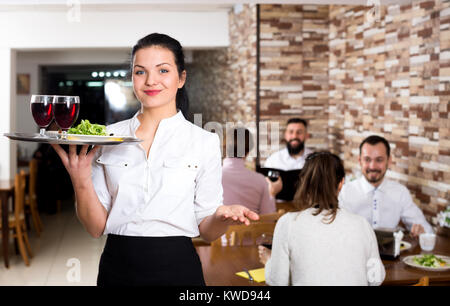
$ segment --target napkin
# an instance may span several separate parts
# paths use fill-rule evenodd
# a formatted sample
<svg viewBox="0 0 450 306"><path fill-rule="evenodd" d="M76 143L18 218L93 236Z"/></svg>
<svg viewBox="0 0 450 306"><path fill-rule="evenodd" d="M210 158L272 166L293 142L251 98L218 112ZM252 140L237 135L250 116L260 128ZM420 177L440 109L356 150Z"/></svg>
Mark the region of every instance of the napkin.
<svg viewBox="0 0 450 306"><path fill-rule="evenodd" d="M402 231L397 231L399 232L394 232L393 236L394 236L395 241L394 252L394 257L395 257L399 256L400 252L400 247L402 239L404 235Z"/></svg>
<svg viewBox="0 0 450 306"><path fill-rule="evenodd" d="M265 270L264 268L261 268L257 269L249 270L249 272L253 278L255 282L264 282L265 280ZM247 273L245 272L239 272L235 275L249 279L249 277Z"/></svg>

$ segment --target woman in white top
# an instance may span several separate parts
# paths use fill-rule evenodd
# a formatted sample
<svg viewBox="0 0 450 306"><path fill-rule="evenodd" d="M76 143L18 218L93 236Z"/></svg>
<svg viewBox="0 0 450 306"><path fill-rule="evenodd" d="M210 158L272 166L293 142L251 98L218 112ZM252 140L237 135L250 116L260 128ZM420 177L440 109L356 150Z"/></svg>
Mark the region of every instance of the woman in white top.
<svg viewBox="0 0 450 306"><path fill-rule="evenodd" d="M218 135L207 132L185 120L183 113L187 111L188 101L184 87L186 76L183 51L178 41L166 35L154 33L139 40L132 50L132 76L134 92L141 104L141 110L133 118L108 126L107 131L116 135L131 135L143 140L140 144L98 147L94 147L88 154L88 146L83 146L78 156L75 146L70 146L68 155L59 145L53 145L71 177L76 196L76 207L78 217L88 232L94 237L109 234L100 262L97 284L101 286L134 285L204 285L201 263L191 241L192 237L199 236L208 241L215 240L225 232L228 225L246 223L259 218L257 214L240 205L222 206L221 157Z"/></svg>
<svg viewBox="0 0 450 306"><path fill-rule="evenodd" d="M259 246L260 261L265 265L266 282L270 285L377 285L381 284L385 276L385 270L379 255L376 237L369 223L363 218L338 208L338 194L344 182L345 172L341 161L338 156L327 152L317 152L309 155L306 159L295 198L299 211L285 214L278 220L274 233L272 252L263 246Z"/></svg>

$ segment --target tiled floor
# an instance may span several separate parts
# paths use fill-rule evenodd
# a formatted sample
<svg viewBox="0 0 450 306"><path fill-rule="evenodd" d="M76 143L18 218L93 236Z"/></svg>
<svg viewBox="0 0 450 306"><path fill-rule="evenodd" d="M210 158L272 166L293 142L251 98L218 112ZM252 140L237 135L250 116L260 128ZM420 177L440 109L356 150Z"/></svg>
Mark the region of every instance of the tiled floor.
<svg viewBox="0 0 450 306"><path fill-rule="evenodd" d="M26 267L20 255L16 255L11 237L9 250L10 268L6 269L4 265L3 253L0 254L0 285L36 285L43 286L47 285L66 286L91 285L95 286L97 277L99 260L106 240L106 235L98 239L93 238L86 232L76 216L73 204L64 202L61 212L55 215L41 214L44 230L39 238L36 235L33 226L29 234L31 247L34 255L30 262L30 266Z"/></svg>

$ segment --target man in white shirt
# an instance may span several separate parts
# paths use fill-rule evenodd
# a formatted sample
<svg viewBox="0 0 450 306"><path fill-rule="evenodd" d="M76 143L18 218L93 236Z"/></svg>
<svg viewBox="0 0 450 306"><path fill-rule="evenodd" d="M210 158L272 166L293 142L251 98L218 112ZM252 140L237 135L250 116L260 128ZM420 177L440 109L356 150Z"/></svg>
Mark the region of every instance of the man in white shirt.
<svg viewBox="0 0 450 306"><path fill-rule="evenodd" d="M305 143L309 136L307 129L307 123L304 119L298 118L292 118L288 120L284 135L284 139L286 142L286 148L276 152L269 156L265 162L264 167L269 168L273 168L287 171L291 170L302 169L306 158L312 151L305 147ZM270 193L273 196L282 189L282 181L280 177L275 183L268 180Z"/></svg>
<svg viewBox="0 0 450 306"><path fill-rule="evenodd" d="M339 195L339 199L340 207L344 208L351 212L361 215L367 219L373 228L396 228L401 220L413 236L417 236L425 232L431 233L433 230L426 220L422 212L414 202L407 188L399 183L385 178L385 175L391 162L390 150L389 143L382 137L373 135L366 138L360 145L359 163L360 163L363 176L344 185Z"/></svg>

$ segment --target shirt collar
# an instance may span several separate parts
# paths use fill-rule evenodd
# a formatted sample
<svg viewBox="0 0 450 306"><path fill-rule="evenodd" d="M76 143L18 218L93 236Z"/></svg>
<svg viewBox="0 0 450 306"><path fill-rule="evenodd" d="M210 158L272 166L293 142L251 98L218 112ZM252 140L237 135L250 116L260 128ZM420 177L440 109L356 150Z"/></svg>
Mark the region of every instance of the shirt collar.
<svg viewBox="0 0 450 306"><path fill-rule="evenodd" d="M366 194L371 192L375 189L373 185L368 182L364 175L362 175L360 180L361 184L361 187L364 193L366 193Z"/></svg>
<svg viewBox="0 0 450 306"><path fill-rule="evenodd" d="M364 193L368 193L374 191L375 189L380 191L384 191L384 189L387 183L386 181L387 181L386 177L384 177L382 183L376 188L371 184L369 183L364 175L362 175L361 178L361 186L364 192Z"/></svg>
<svg viewBox="0 0 450 306"><path fill-rule="evenodd" d="M178 110L177 114L174 115L168 118L162 119L159 124L158 129L159 130L164 130L166 126L170 126L171 128L172 129L179 125L179 124L185 120L184 116L180 110ZM140 122L138 118L138 116L141 112L141 110L140 110L136 112L136 113L131 119L130 126L132 134L136 137L135 133L139 126L140 126Z"/></svg>

